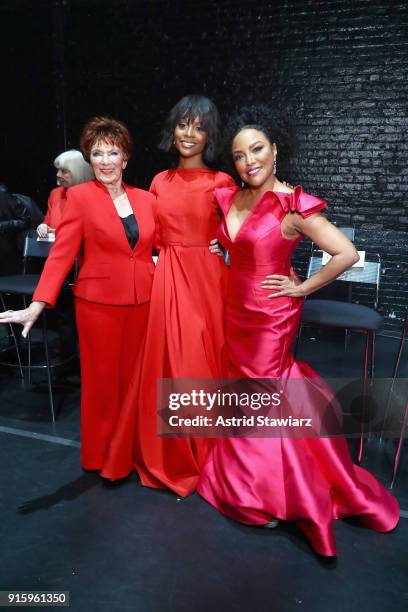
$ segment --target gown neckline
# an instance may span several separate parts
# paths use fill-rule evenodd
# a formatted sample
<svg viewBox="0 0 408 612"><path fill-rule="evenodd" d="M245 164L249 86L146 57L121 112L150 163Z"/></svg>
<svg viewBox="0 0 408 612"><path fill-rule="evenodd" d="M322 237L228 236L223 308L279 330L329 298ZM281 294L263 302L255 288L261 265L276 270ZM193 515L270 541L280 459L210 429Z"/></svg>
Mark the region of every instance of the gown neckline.
<svg viewBox="0 0 408 612"><path fill-rule="evenodd" d="M239 187L234 187L235 192L227 210L224 214L224 222L227 234L231 244L235 244L240 233L247 221L252 215L253 212L258 208L260 204L263 200L266 195L270 193L275 195L280 194L291 195L294 191L289 193L277 191L268 190L263 193L250 210L248 214L240 226L233 240L228 227L227 220L228 215L234 202L235 197L238 192L243 191L243 189Z"/></svg>
<svg viewBox="0 0 408 612"><path fill-rule="evenodd" d="M208 172L212 173L217 171L210 168L188 168L178 167L171 170L178 172Z"/></svg>

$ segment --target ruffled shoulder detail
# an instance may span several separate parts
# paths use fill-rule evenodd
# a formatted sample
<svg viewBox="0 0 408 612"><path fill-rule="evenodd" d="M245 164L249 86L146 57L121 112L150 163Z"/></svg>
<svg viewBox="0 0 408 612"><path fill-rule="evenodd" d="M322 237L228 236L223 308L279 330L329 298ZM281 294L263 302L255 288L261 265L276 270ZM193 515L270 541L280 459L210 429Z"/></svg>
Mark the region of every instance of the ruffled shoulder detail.
<svg viewBox="0 0 408 612"><path fill-rule="evenodd" d="M214 189L214 195L216 199L224 214L228 214L227 213L230 207L231 203L235 196L237 192L241 190L240 187L234 186L236 187L223 187Z"/></svg>
<svg viewBox="0 0 408 612"><path fill-rule="evenodd" d="M293 193L274 192L279 200L282 208L285 213L296 212L300 214L304 217L307 217L314 213L327 209L327 204L325 201L304 192L301 186L296 186Z"/></svg>

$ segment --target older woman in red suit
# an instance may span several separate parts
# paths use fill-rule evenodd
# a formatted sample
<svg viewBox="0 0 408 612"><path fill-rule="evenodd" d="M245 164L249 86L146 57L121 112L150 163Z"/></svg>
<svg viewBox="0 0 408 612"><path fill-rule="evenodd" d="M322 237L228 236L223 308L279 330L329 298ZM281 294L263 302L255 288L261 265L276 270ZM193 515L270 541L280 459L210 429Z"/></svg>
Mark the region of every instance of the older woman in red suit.
<svg viewBox="0 0 408 612"><path fill-rule="evenodd" d="M49 232L55 232L62 218L66 203L68 188L73 186L93 179L94 175L91 167L89 163L85 161L81 152L73 149L65 151L57 156L54 161L54 165L57 170L56 178L58 186L50 192L48 200L47 211L43 221L37 228L38 237L45 238Z"/></svg>
<svg viewBox="0 0 408 612"><path fill-rule="evenodd" d="M122 409L129 382L138 380L146 327L154 266L152 259L152 248L155 225L152 209L154 196L142 190L124 185L122 176L132 149L132 140L124 123L105 117L95 117L85 125L81 138L81 148L85 158L90 160L96 180L70 188L62 221L59 226L57 240L51 252L30 306L24 310L0 314L0 323L14 322L23 324L23 337L27 335L34 322L46 306L53 307L65 278L72 266L77 253L82 249L82 264L74 288L76 316L80 347L82 386L81 419L82 465L85 469L100 470L103 476L113 479L129 472L128 462L133 466L132 441L122 434L125 430L131 436L130 413L126 414Z"/></svg>
<svg viewBox="0 0 408 612"><path fill-rule="evenodd" d="M90 164L84 158L80 151L72 149L63 152L55 158L54 165L57 170L56 178L58 186L49 193L47 211L43 221L37 227L37 236L42 239L55 239L55 235L61 222L67 201L68 189L73 186L93 179L94 175ZM75 331L74 310L73 297L71 292L62 291L60 295L54 311L54 320L58 330L59 354L63 360L68 359L77 352L77 339Z"/></svg>

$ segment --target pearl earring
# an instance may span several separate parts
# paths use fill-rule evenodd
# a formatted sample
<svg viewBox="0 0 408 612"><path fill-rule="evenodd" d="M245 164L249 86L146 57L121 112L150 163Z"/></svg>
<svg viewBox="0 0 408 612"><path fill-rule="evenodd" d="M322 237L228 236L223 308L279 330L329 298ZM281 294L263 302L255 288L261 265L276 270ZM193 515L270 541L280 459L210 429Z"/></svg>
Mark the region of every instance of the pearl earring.
<svg viewBox="0 0 408 612"><path fill-rule="evenodd" d="M274 175L276 175L277 167L276 156L275 158L273 167L273 171Z"/></svg>

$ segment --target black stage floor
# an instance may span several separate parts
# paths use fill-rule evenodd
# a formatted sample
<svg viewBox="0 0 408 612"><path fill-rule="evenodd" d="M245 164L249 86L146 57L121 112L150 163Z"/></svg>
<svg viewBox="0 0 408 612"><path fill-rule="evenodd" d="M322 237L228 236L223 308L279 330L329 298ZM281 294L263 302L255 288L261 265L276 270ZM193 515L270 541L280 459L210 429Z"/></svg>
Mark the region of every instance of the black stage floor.
<svg viewBox="0 0 408 612"><path fill-rule="evenodd" d="M181 500L171 493L141 488L135 476L114 484L106 483L93 473L84 473L79 466L79 389L74 387L61 387L57 397L60 407L59 418L54 426L49 421L47 390L40 387L24 392L14 374L4 368L0 370L0 431L1 535L0 590L70 591L70 610L97 612L193 612L226 610L244 612L289 612L300 610L311 612L404 611L408 609L407 569L408 519L408 448L403 449L400 472L394 490L403 510L403 516L397 529L391 534L377 534L361 527L354 521L335 521L338 556L335 560L324 560L315 555L299 532L287 523L273 530L245 527L226 519L196 495ZM353 337L347 353L343 353L343 337L325 335L319 338L303 340L299 357L309 361L321 375L336 377L354 376L360 369L361 346L359 337ZM375 438L367 443L363 465L372 470L383 483L389 483L395 441L388 440L381 444ZM398 341L380 336L377 341L376 376L390 376ZM405 356L400 375L408 378L408 364Z"/></svg>

